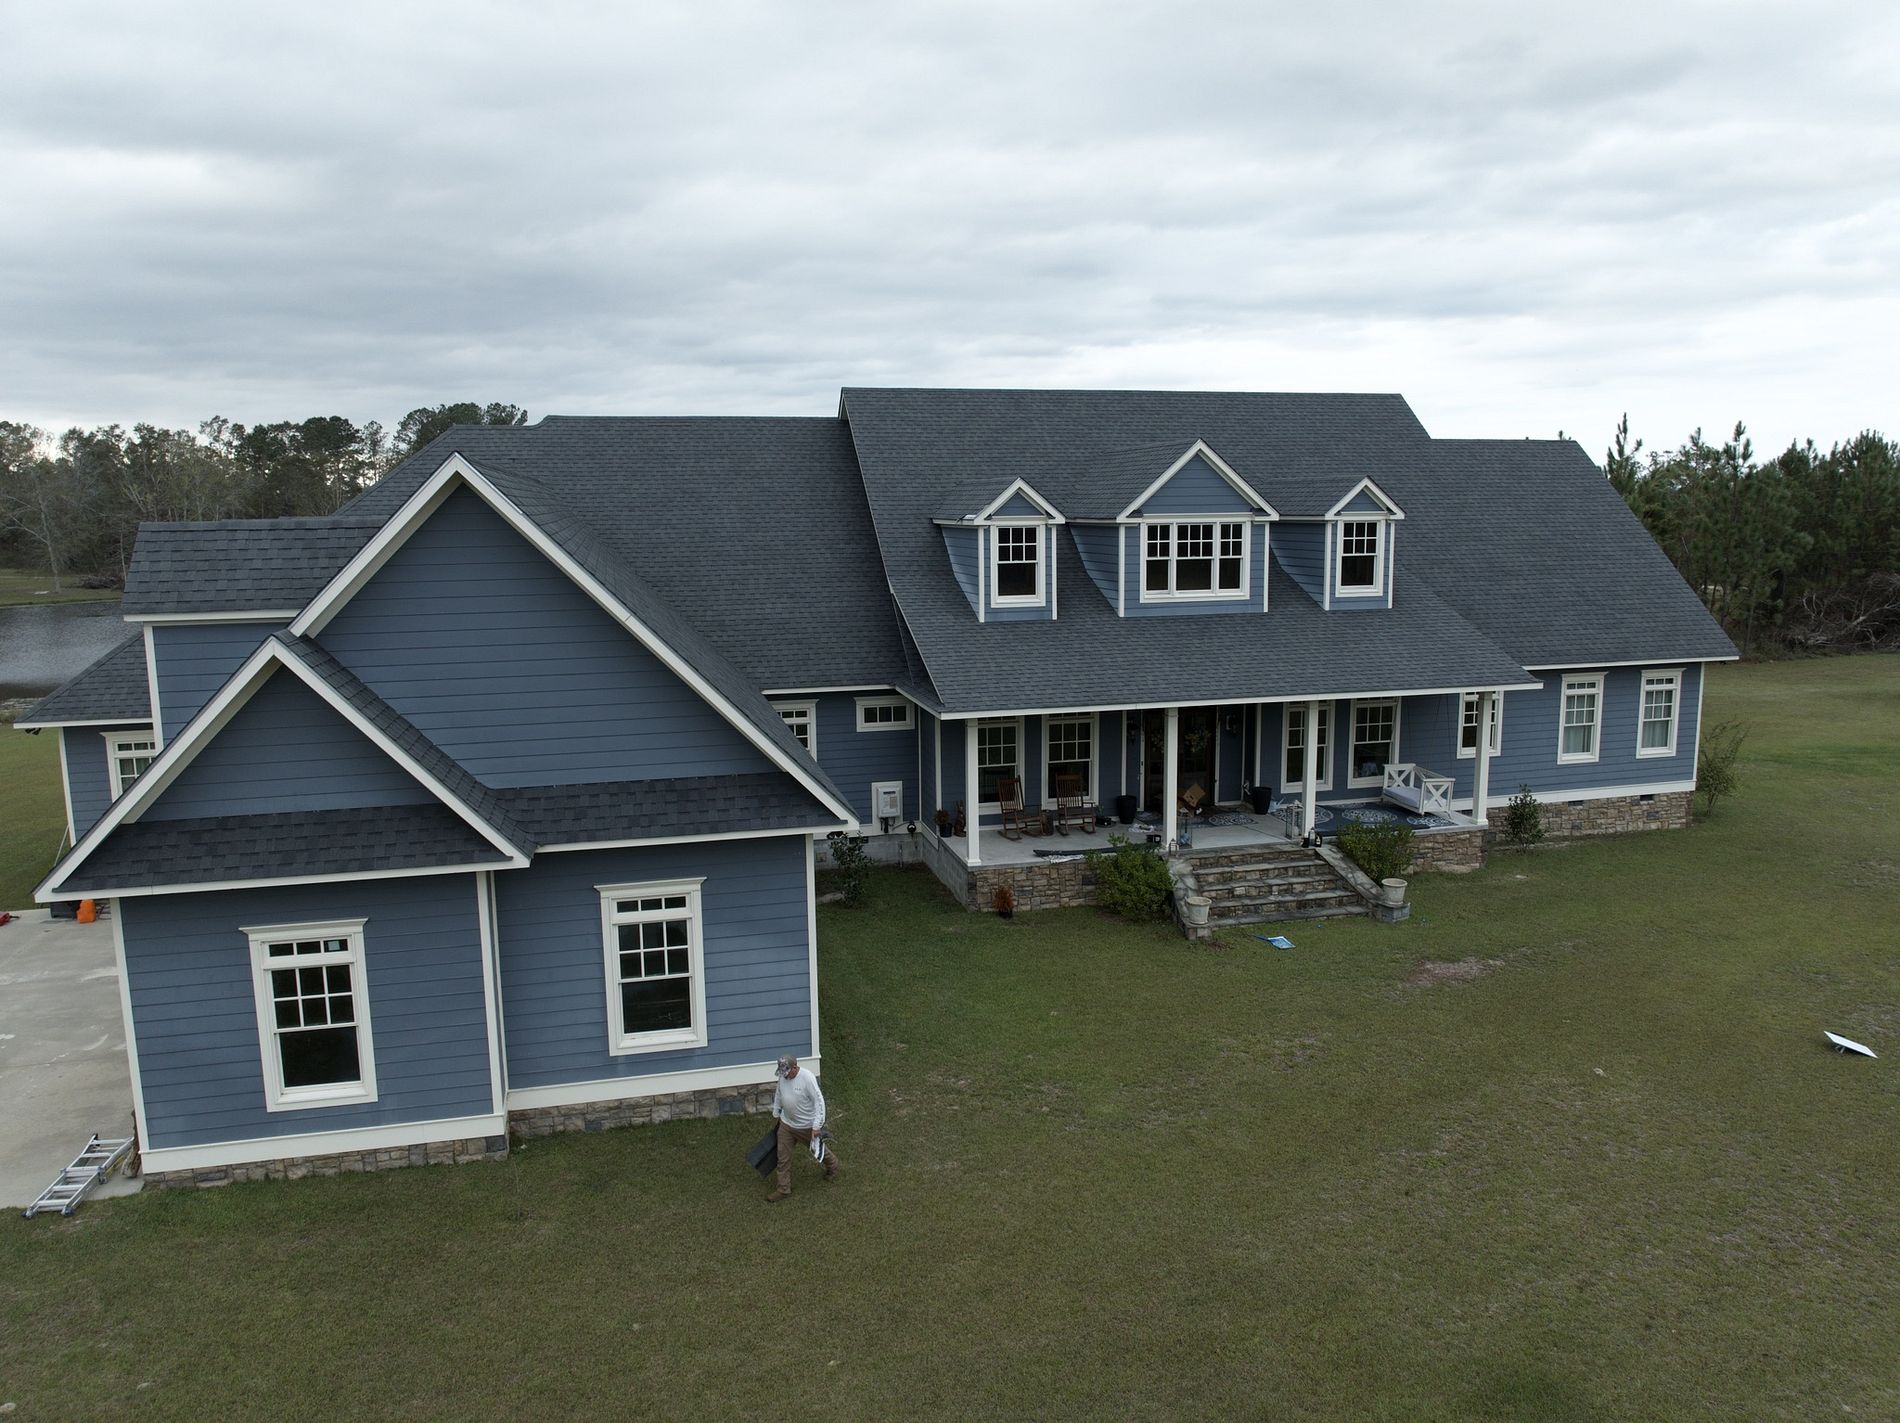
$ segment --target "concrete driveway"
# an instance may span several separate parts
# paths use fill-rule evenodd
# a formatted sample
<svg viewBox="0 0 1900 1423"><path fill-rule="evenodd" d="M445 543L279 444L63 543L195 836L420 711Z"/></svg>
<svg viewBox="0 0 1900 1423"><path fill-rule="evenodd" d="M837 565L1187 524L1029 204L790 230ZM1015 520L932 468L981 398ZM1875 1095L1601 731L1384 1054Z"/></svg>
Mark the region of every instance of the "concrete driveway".
<svg viewBox="0 0 1900 1423"><path fill-rule="evenodd" d="M111 927L107 919L90 925L51 919L47 910L28 911L0 928L0 1206L22 1207L30 1203L84 1147L89 1136L123 1137L133 1134L132 1098ZM89 1199L131 1192L138 1183L115 1177Z"/></svg>

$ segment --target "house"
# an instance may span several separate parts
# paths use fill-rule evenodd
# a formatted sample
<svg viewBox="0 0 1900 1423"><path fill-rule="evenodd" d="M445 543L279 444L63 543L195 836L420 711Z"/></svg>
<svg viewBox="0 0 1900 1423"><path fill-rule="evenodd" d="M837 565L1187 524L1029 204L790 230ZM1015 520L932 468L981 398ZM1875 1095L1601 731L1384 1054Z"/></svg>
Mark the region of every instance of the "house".
<svg viewBox="0 0 1900 1423"><path fill-rule="evenodd" d="M41 887L42 899L110 898L148 1180L203 1181L495 1156L515 1133L756 1109L781 1051L821 1058L813 865L830 833L859 830L888 858L922 858L967 905L1007 882L1036 904L1087 899L1083 868L998 832L1001 792L1015 782L1031 818L1063 789L1133 814L1169 850L1216 835L1286 857L1301 832L1388 803L1417 813L1427 863L1476 862L1486 819L1527 784L1559 833L1683 824L1694 779L1704 667L1735 651L1594 466L1572 442L1432 440L1398 396L846 389L834 419L548 418L530 427L453 429L332 518L149 525L141 532L123 607L137 634L19 721L60 734L73 845ZM966 833L935 834L937 808L965 810Z"/></svg>

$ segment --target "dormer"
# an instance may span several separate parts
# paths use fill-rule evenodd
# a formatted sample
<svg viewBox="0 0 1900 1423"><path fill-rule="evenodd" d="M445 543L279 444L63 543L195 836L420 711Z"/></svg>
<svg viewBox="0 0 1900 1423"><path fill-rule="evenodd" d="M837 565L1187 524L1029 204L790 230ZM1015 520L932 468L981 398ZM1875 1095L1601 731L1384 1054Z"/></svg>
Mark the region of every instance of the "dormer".
<svg viewBox="0 0 1900 1423"><path fill-rule="evenodd" d="M1055 529L1066 521L1060 511L1020 477L998 489L980 486L951 501L937 517L953 573L980 622L1055 620L1058 610Z"/></svg>
<svg viewBox="0 0 1900 1423"><path fill-rule="evenodd" d="M1325 522L1323 606L1337 611L1391 608L1397 523L1406 517L1400 507L1369 478L1362 480L1328 510Z"/></svg>

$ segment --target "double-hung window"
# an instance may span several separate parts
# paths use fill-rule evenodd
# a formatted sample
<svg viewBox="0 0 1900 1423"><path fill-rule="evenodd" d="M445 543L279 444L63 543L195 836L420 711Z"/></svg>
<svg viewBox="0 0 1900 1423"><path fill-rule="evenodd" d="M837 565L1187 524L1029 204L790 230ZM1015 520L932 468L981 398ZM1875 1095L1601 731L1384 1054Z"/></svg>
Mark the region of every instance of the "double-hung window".
<svg viewBox="0 0 1900 1423"><path fill-rule="evenodd" d="M1006 778L1021 778L1021 748L1020 723L1014 719L975 722L977 753L978 804L998 805L1000 784Z"/></svg>
<svg viewBox="0 0 1900 1423"><path fill-rule="evenodd" d="M1602 703L1603 678L1595 674L1584 676L1566 676L1562 681L1560 735L1558 758L1559 763L1593 762L1598 760Z"/></svg>
<svg viewBox="0 0 1900 1423"><path fill-rule="evenodd" d="M774 708L803 748L816 759L816 701L788 701L773 703Z"/></svg>
<svg viewBox="0 0 1900 1423"><path fill-rule="evenodd" d="M363 920L243 929L250 945L267 1109L272 1111L376 1100L377 1095L363 954Z"/></svg>
<svg viewBox="0 0 1900 1423"><path fill-rule="evenodd" d="M1284 790L1291 792L1304 788L1307 708L1303 705L1294 704L1286 706L1284 714ZM1321 703L1318 715L1316 789L1331 789L1331 703Z"/></svg>
<svg viewBox="0 0 1900 1423"><path fill-rule="evenodd" d="M702 880L600 886L606 970L609 1052L624 1054L706 1045L707 1033L704 999L703 927L700 895Z"/></svg>
<svg viewBox="0 0 1900 1423"><path fill-rule="evenodd" d="M998 525L992 531L992 602L1002 606L1038 606L1044 602L1043 553L1043 528L1037 525Z"/></svg>
<svg viewBox="0 0 1900 1423"><path fill-rule="evenodd" d="M115 800L131 787L149 766L156 754L155 736L149 731L104 733L112 795Z"/></svg>
<svg viewBox="0 0 1900 1423"><path fill-rule="evenodd" d="M858 697L856 701L858 731L863 732L896 731L908 730L912 724L911 703L903 697Z"/></svg>
<svg viewBox="0 0 1900 1423"><path fill-rule="evenodd" d="M1478 741L1478 726L1480 694L1472 692L1462 694L1459 748L1457 754L1460 758L1475 758ZM1498 755L1501 744L1501 695L1493 694L1489 722L1487 743L1488 755Z"/></svg>
<svg viewBox="0 0 1900 1423"><path fill-rule="evenodd" d="M1385 766L1398 758L1398 703L1394 699L1354 702L1349 786L1383 785Z"/></svg>
<svg viewBox="0 0 1900 1423"><path fill-rule="evenodd" d="M1245 597L1249 558L1248 525L1243 522L1180 522L1147 523L1143 527L1144 549L1143 600L1174 598L1232 598Z"/></svg>
<svg viewBox="0 0 1900 1423"><path fill-rule="evenodd" d="M1675 754L1681 695L1681 672L1677 670L1645 671L1643 675L1637 756L1642 757L1663 757Z"/></svg>
<svg viewBox="0 0 1900 1423"><path fill-rule="evenodd" d="M1343 520L1340 525L1336 592L1347 595L1379 594L1383 590L1381 548L1383 524L1381 520Z"/></svg>
<svg viewBox="0 0 1900 1423"><path fill-rule="evenodd" d="M1092 801L1095 797L1094 716L1052 717L1045 721L1046 752L1045 756L1046 776L1045 798L1050 805L1055 802L1060 782L1074 776L1076 788Z"/></svg>

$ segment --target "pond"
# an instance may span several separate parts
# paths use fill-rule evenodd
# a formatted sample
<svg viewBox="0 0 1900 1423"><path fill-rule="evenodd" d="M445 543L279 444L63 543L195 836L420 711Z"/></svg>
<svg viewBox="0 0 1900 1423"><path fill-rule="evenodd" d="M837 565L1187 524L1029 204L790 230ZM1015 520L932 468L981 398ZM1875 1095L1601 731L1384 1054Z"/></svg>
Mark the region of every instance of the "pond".
<svg viewBox="0 0 1900 1423"><path fill-rule="evenodd" d="M33 606L0 607L0 700L42 696L112 649L134 630L123 620L116 600Z"/></svg>

